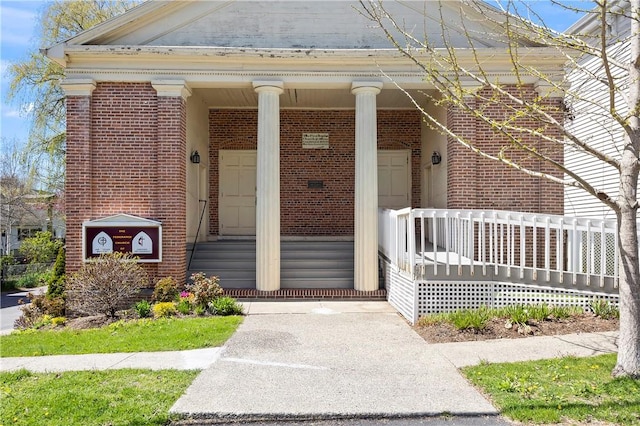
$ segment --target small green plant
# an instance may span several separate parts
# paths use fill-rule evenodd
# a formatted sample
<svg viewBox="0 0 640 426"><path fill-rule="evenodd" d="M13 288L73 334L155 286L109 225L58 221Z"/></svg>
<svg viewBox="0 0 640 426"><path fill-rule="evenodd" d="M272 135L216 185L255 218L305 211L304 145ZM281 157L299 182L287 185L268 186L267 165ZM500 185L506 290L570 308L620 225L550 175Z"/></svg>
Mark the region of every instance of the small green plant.
<svg viewBox="0 0 640 426"><path fill-rule="evenodd" d="M176 307L174 302L158 302L153 307L153 312L154 318L164 318L172 316L177 313Z"/></svg>
<svg viewBox="0 0 640 426"><path fill-rule="evenodd" d="M457 330L471 330L476 333L484 330L487 326L488 321L492 318L491 310L485 306L475 309L469 309L457 310L448 314L448 319Z"/></svg>
<svg viewBox="0 0 640 426"><path fill-rule="evenodd" d="M531 319L532 319L538 322L546 321L551 315L551 310L549 305L542 303L534 305L530 305L528 308Z"/></svg>
<svg viewBox="0 0 640 426"><path fill-rule="evenodd" d="M583 313L583 309L581 307L573 306L561 306L553 305L550 309L550 314L553 318L558 319L565 319Z"/></svg>
<svg viewBox="0 0 640 426"><path fill-rule="evenodd" d="M178 312L184 315L187 315L191 313L192 308L191 304L188 299L180 298L181 299L177 301L175 305Z"/></svg>
<svg viewBox="0 0 640 426"><path fill-rule="evenodd" d="M502 310L503 314L507 319L510 323L515 324L522 325L526 325L531 318L531 314L527 306L520 305L511 305L503 308Z"/></svg>
<svg viewBox="0 0 640 426"><path fill-rule="evenodd" d="M223 296L223 291L219 284L219 278L216 276L206 277L205 273L194 273L191 277L193 283L187 286L188 291L193 295L193 303L196 307L199 306L206 310L207 306L217 298Z"/></svg>
<svg viewBox="0 0 640 426"><path fill-rule="evenodd" d="M605 300L601 299L597 299L590 302L590 307L595 316L605 319L619 318L619 312L618 308L614 305Z"/></svg>
<svg viewBox="0 0 640 426"><path fill-rule="evenodd" d="M448 322L448 313L430 313L419 318L417 325L423 327L425 327L433 325L440 324Z"/></svg>
<svg viewBox="0 0 640 426"><path fill-rule="evenodd" d="M145 300L141 300L134 305L134 308L139 318L145 318L149 316L151 312L152 307L149 301Z"/></svg>
<svg viewBox="0 0 640 426"><path fill-rule="evenodd" d="M224 296L216 299L209 304L209 308L211 313L215 315L225 316L232 315L243 315L243 309L241 305L233 298L228 296Z"/></svg>
<svg viewBox="0 0 640 426"><path fill-rule="evenodd" d="M53 268L52 274L48 281L47 296L52 297L64 297L65 283L65 266L66 262L65 257L65 251L63 247L60 247Z"/></svg>
<svg viewBox="0 0 640 426"><path fill-rule="evenodd" d="M155 285L153 295L153 300L157 302L169 302L173 301L177 298L180 291L178 285L177 281L172 277L166 277L159 280Z"/></svg>
<svg viewBox="0 0 640 426"><path fill-rule="evenodd" d="M206 308L200 305L199 305L194 308L194 313L198 316L204 316L206 312Z"/></svg>
<svg viewBox="0 0 640 426"><path fill-rule="evenodd" d="M56 317L52 318L51 323L54 326L61 326L65 325L66 321L66 318L62 316L58 317Z"/></svg>

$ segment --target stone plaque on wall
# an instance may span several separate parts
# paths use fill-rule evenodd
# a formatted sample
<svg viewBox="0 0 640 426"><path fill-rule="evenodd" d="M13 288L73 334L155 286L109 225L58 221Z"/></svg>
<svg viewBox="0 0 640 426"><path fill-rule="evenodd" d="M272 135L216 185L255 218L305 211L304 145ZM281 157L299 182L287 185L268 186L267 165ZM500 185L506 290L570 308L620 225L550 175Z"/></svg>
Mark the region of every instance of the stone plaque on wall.
<svg viewBox="0 0 640 426"><path fill-rule="evenodd" d="M302 133L302 149L329 149L329 133Z"/></svg>

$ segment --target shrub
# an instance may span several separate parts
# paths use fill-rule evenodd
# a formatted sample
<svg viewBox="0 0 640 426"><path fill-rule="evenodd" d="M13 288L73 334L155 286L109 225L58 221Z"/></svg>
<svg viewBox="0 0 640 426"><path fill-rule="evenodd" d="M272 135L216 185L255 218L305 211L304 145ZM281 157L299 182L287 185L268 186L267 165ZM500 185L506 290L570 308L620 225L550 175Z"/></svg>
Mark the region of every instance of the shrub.
<svg viewBox="0 0 640 426"><path fill-rule="evenodd" d="M234 315L243 315L243 309L241 305L232 297L224 296L225 297L220 297L214 300L209 304L209 308L212 314L217 315L223 316Z"/></svg>
<svg viewBox="0 0 640 426"><path fill-rule="evenodd" d="M153 307L153 312L154 318L164 318L172 316L177 313L175 304L172 302L158 302Z"/></svg>
<svg viewBox="0 0 640 426"><path fill-rule="evenodd" d="M49 315L52 317L60 317L65 315L65 300L61 297L51 297L42 294L36 295L29 293L27 297L31 300L31 304L35 306L44 314Z"/></svg>
<svg viewBox="0 0 640 426"><path fill-rule="evenodd" d="M188 291L192 294L194 299L193 302L195 306L205 308L214 300L222 295L223 291L219 284L219 278L216 276L208 277L203 273L195 273L190 277L194 284L188 285Z"/></svg>
<svg viewBox="0 0 640 426"><path fill-rule="evenodd" d="M148 282L147 274L137 263L137 259L126 253L115 252L108 254L104 254L84 264L79 271L67 279L67 291L69 308L80 313L88 315L104 314L109 317L114 318L119 307L123 306L126 302L135 297Z"/></svg>
<svg viewBox="0 0 640 426"><path fill-rule="evenodd" d="M17 284L17 288L24 288L29 289L34 288L45 285L48 276L46 273L38 272L28 272L19 277Z"/></svg>
<svg viewBox="0 0 640 426"><path fill-rule="evenodd" d="M155 285L153 295L153 300L157 302L169 302L174 301L177 297L179 293L179 289L176 280L172 277L166 277L159 280Z"/></svg>
<svg viewBox="0 0 640 426"><path fill-rule="evenodd" d="M15 329L26 329L35 328L37 324L41 323L44 314L35 304L31 303L29 304L25 304L20 307L21 312L21 316L15 320L14 325Z"/></svg>
<svg viewBox="0 0 640 426"><path fill-rule="evenodd" d="M39 231L32 237L24 239L20 245L19 252L26 257L29 263L49 263L53 261L58 253L63 244L62 241L54 239L52 233L48 231Z"/></svg>
<svg viewBox="0 0 640 426"><path fill-rule="evenodd" d="M146 300L141 300L134 305L134 309L135 309L139 318L144 318L148 317L151 312L152 307L150 303Z"/></svg>
<svg viewBox="0 0 640 426"><path fill-rule="evenodd" d="M65 288L65 269L66 259L64 247L60 247L53 268L52 274L47 284L48 284L47 295L51 297L55 297L58 296L63 297Z"/></svg>

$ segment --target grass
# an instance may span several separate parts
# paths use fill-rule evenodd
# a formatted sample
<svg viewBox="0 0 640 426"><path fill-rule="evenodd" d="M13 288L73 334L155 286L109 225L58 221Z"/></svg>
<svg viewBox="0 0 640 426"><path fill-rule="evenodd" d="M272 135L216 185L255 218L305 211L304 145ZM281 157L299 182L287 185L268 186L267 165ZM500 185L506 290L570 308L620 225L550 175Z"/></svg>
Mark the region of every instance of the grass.
<svg viewBox="0 0 640 426"><path fill-rule="evenodd" d="M31 330L16 332L6 336L0 336L0 356L5 357L36 356L70 354L111 353L122 352L146 352L195 349L199 348L220 346L233 334L242 321L242 317L238 316L219 317L171 318L154 320L146 319L125 322L120 321L101 328L82 330Z"/></svg>
<svg viewBox="0 0 640 426"><path fill-rule="evenodd" d="M581 424L596 420L621 425L640 425L640 381L626 378L613 379L610 374L616 362L616 354L612 354L588 358L577 358L571 357L540 361L503 364L486 364L466 368L462 371L470 381L485 391L503 415L517 421L544 424L572 421Z"/></svg>
<svg viewBox="0 0 640 426"><path fill-rule="evenodd" d="M173 403L182 395L198 373L197 371L185 371L165 370L155 371L131 370L92 371L57 373L30 373L25 370L9 373L0 373L0 425L130 425L166 425L171 418L168 412Z"/></svg>

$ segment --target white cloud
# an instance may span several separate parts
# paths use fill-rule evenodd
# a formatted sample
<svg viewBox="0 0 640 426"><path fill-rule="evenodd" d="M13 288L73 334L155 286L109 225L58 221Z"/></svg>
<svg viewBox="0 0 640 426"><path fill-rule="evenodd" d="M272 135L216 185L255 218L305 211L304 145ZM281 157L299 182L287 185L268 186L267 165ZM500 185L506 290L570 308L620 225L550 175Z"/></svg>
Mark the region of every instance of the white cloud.
<svg viewBox="0 0 640 426"><path fill-rule="evenodd" d="M29 103L25 105L17 108L15 107L9 107L5 105L3 108L3 117L8 118L15 118L22 119L26 117L29 113L33 111L34 107L34 103Z"/></svg>

